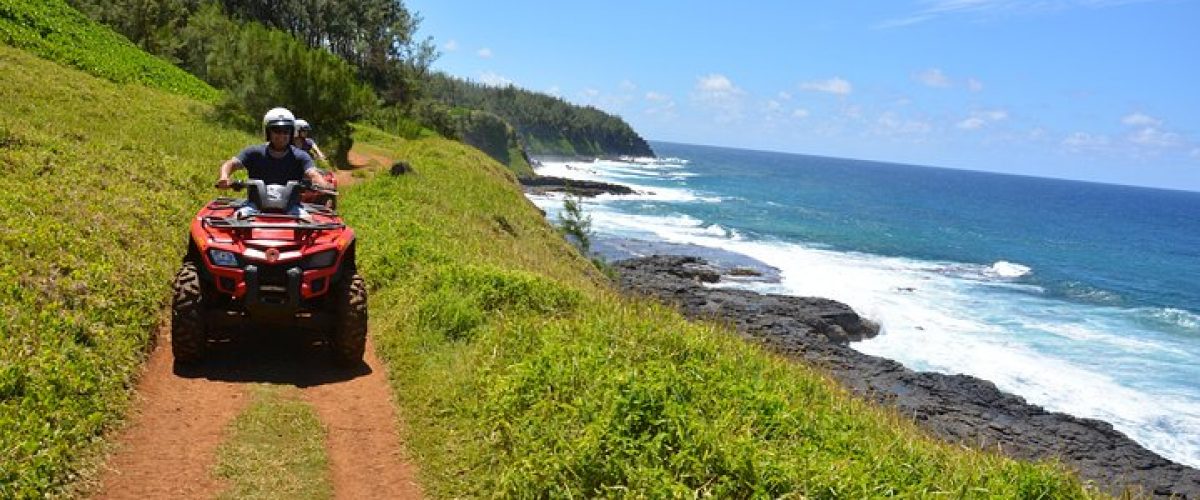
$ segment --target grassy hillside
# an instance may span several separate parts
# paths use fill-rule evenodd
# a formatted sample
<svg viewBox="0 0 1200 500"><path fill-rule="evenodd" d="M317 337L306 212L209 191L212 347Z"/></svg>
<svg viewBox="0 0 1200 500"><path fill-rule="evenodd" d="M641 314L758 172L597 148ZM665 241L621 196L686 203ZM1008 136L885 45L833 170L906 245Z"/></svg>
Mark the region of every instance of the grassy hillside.
<svg viewBox="0 0 1200 500"><path fill-rule="evenodd" d="M66 64L117 83L136 83L212 102L218 95L217 91L196 77L165 61L145 53L122 36L88 18L66 4L65 0L0 0L0 43L22 48L47 59Z"/></svg>
<svg viewBox="0 0 1200 500"><path fill-rule="evenodd" d="M35 495L58 488L71 479L78 460L127 407L127 392L157 324L163 319L171 280L185 249L187 223L204 200L216 193L210 188L219 164L255 138L214 126L201 118L210 108L190 99L136 85L114 84L0 44L0 169L8 187L0 191L0 360L0 497Z"/></svg>
<svg viewBox="0 0 1200 500"><path fill-rule="evenodd" d="M388 365L412 448L431 496L764 496L862 497L886 495L980 497L1083 497L1079 482L1049 467L1034 466L933 443L900 419L855 401L824 378L749 347L721 328L687 323L670 310L613 296L598 272L559 237L514 185L512 173L477 150L440 138L405 141L372 130L358 137L375 153L409 161L417 173L403 177L377 176L350 188L341 206L360 234L359 261L372 289L372 333ZM171 277L184 250L186 226L197 208L215 193L210 187L218 164L255 138L212 125L201 118L210 108L196 101L134 85L117 85L0 45L0 168L11 187L0 191L0 469L0 498L52 495L78 478L102 434L127 410L128 390L154 330L163 318Z"/></svg>
<svg viewBox="0 0 1200 500"><path fill-rule="evenodd" d="M372 332L387 363L428 492L437 497L513 496L518 497L670 496L773 497L791 494L827 498L858 498L897 495L991 498L1085 498L1079 483L1050 467L1032 465L935 443L898 417L858 402L819 374L760 352L721 328L687 323L671 310L614 296L595 271L542 222L542 217L510 181L511 174L479 152L446 140L382 143L377 133L374 145L412 163L418 174L396 178L384 176L352 188L343 208L361 235L360 266L372 287Z"/></svg>

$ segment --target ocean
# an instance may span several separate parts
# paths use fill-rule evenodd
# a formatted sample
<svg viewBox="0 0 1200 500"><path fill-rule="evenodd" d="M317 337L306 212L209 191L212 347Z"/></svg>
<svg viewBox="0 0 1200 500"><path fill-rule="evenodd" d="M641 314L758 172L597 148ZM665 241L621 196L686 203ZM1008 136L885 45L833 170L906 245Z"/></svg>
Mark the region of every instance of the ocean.
<svg viewBox="0 0 1200 500"><path fill-rule="evenodd" d="M650 143L660 158L617 161L545 162L536 169L539 174L626 184L641 194L584 199L601 252L612 258L683 249L741 255L777 269L769 281L725 284L767 293L826 297L842 301L883 326L880 336L851 346L865 353L893 359L914 370L977 376L1048 410L1102 420L1163 457L1200 468L1200 222L1200 193L1141 188L855 160L656 142ZM562 210L561 195L531 197L553 220Z"/></svg>

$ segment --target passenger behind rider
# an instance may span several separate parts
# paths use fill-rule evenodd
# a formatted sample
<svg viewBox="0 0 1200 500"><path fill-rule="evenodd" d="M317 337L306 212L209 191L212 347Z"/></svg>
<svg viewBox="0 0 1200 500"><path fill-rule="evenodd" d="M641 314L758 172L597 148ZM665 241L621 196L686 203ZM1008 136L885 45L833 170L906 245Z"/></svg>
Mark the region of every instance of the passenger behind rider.
<svg viewBox="0 0 1200 500"><path fill-rule="evenodd" d="M323 162L327 161L326 157L317 145L314 140L310 137L312 129L311 125L306 120L300 119L295 120L295 136L293 140L293 145L309 154L314 158Z"/></svg>
<svg viewBox="0 0 1200 500"><path fill-rule="evenodd" d="M311 157L304 151L292 145L296 122L292 113L284 108L273 108L264 115L262 122L263 133L268 142L249 146L242 150L238 155L223 163L219 171L218 188L227 189L231 187L230 175L239 168L246 168L249 178L261 180L266 184L285 184L289 181L310 180L314 187L330 189L331 187L324 182ZM249 203L237 211L237 217L244 218L259 213L258 207ZM309 216L303 208L297 205L289 208L289 214L308 220Z"/></svg>

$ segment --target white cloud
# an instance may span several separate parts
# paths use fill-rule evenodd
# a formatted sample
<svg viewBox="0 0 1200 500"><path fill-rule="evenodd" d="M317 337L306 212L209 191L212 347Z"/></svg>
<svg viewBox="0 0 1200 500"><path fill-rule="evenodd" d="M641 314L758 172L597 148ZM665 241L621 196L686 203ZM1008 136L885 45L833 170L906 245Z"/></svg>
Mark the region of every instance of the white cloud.
<svg viewBox="0 0 1200 500"><path fill-rule="evenodd" d="M493 51L489 48L485 47L478 50L477 53L478 56L485 59L493 58Z"/></svg>
<svg viewBox="0 0 1200 500"><path fill-rule="evenodd" d="M783 106L779 101L773 100L768 100L766 106L767 112L779 112L783 110Z"/></svg>
<svg viewBox="0 0 1200 500"><path fill-rule="evenodd" d="M880 131L885 135L894 135L898 134L915 135L924 135L932 130L932 125L924 121L902 118L893 112L889 111L882 114L876 121Z"/></svg>
<svg viewBox="0 0 1200 500"><path fill-rule="evenodd" d="M986 118L991 121L998 121L1006 119L1008 116L1007 110L992 110L990 111L983 111L979 113Z"/></svg>
<svg viewBox="0 0 1200 500"><path fill-rule="evenodd" d="M967 78L967 87L970 91L974 92L978 92L982 91L984 87L982 82L975 78Z"/></svg>
<svg viewBox="0 0 1200 500"><path fill-rule="evenodd" d="M811 113L806 109L800 108L796 108L792 113L792 117L800 119L808 117Z"/></svg>
<svg viewBox="0 0 1200 500"><path fill-rule="evenodd" d="M996 122L1004 120L1008 117L1008 111L1001 109L996 110L989 110L973 111L969 117L959 122L955 125L958 128L966 130L976 130L981 128L990 123Z"/></svg>
<svg viewBox="0 0 1200 500"><path fill-rule="evenodd" d="M915 75L916 79L923 84L930 87L941 88L946 88L951 86L950 79L939 69L935 68L931 68Z"/></svg>
<svg viewBox="0 0 1200 500"><path fill-rule="evenodd" d="M665 102L670 100L670 96L668 95L653 91L649 91L644 95L645 100L653 102Z"/></svg>
<svg viewBox="0 0 1200 500"><path fill-rule="evenodd" d="M596 89L592 88L586 88L582 91L582 95L588 98L595 98L600 95L600 91Z"/></svg>
<svg viewBox="0 0 1200 500"><path fill-rule="evenodd" d="M698 78L692 94L692 99L701 106L716 112L714 118L719 124L740 119L742 115L742 97L746 94L724 75L713 73Z"/></svg>
<svg viewBox="0 0 1200 500"><path fill-rule="evenodd" d="M712 94L729 94L741 92L728 78L720 74L711 74L699 78L695 89L700 92Z"/></svg>
<svg viewBox="0 0 1200 500"><path fill-rule="evenodd" d="M480 74L479 81L485 85L493 87L504 87L516 84L513 80L493 72L488 71Z"/></svg>
<svg viewBox="0 0 1200 500"><path fill-rule="evenodd" d="M785 101L791 100L793 96L789 93L785 91L780 91L777 95L778 98Z"/></svg>
<svg viewBox="0 0 1200 500"><path fill-rule="evenodd" d="M619 89L623 91L631 92L637 89L637 85L632 82L633 81L627 80L623 80L619 85Z"/></svg>
<svg viewBox="0 0 1200 500"><path fill-rule="evenodd" d="M1161 121L1145 114L1138 112L1127 115L1122 118L1122 123L1131 126L1139 126L1156 127L1161 125Z"/></svg>
<svg viewBox="0 0 1200 500"><path fill-rule="evenodd" d="M644 97L647 102L652 104L644 110L645 114L666 119L673 119L675 115L676 102L669 95L653 91L647 91Z"/></svg>
<svg viewBox="0 0 1200 500"><path fill-rule="evenodd" d="M981 128L986 122L985 120L979 117L973 117L968 118L961 121L956 124L957 128L968 130L973 130Z"/></svg>
<svg viewBox="0 0 1200 500"><path fill-rule="evenodd" d="M935 19L944 16L971 16L978 19L991 19L1002 16L1033 15L1080 9L1096 9L1146 1L1148 0L1065 0L1043 1L1019 0L927 0L922 2L926 8L903 17L884 21L875 25L876 30L908 26Z"/></svg>
<svg viewBox="0 0 1200 500"><path fill-rule="evenodd" d="M546 92L548 94L555 97L561 97L561 90L559 86L555 85L548 88Z"/></svg>
<svg viewBox="0 0 1200 500"><path fill-rule="evenodd" d="M838 95L849 95L852 91L852 84L846 80L839 77L835 77L827 80L806 82L801 84L800 87L802 90L806 90L830 93Z"/></svg>
<svg viewBox="0 0 1200 500"><path fill-rule="evenodd" d="M448 52L455 52L458 48L458 44L456 40L452 39L444 44L442 48Z"/></svg>
<svg viewBox="0 0 1200 500"><path fill-rule="evenodd" d="M1137 145L1158 148L1167 148L1177 146L1182 144L1182 137L1178 134L1172 132L1160 130L1154 127L1146 127L1136 131L1129 137L1130 141Z"/></svg>
<svg viewBox="0 0 1200 500"><path fill-rule="evenodd" d="M1106 136L1100 135L1095 135L1083 132L1075 132L1062 140L1062 145L1071 151L1075 152L1105 148L1109 145L1110 141Z"/></svg>

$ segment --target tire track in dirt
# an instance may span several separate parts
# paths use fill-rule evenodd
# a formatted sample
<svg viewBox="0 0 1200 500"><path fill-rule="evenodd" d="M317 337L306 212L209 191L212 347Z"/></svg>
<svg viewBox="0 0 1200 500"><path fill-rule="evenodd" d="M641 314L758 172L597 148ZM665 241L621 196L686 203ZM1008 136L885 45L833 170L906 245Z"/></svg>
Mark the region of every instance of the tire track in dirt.
<svg viewBox="0 0 1200 500"><path fill-rule="evenodd" d="M314 408L326 430L325 444L330 463L330 474L335 498L380 498L413 499L422 498L416 467L407 461L397 430L398 422L386 376L369 340L363 364L346 370L331 364L328 347L288 332L275 332L218 346L205 362L192 368L174 367L168 331L159 331L159 342L138 385L136 409L128 426L118 433L116 450L102 470L96 499L213 498L226 486L213 475L217 448L225 440L230 423L250 404L249 384L260 383L295 386Z"/></svg>
<svg viewBox="0 0 1200 500"><path fill-rule="evenodd" d="M377 367L371 374L345 381L310 387L303 390L304 399L312 404L326 428L326 449L331 465L331 473L336 499L386 498L391 499L417 499L423 496L417 480L416 467L405 461L402 444L396 431L397 419L390 409L395 408L382 364L374 354L373 345L369 339L364 361L371 367Z"/></svg>
<svg viewBox="0 0 1200 500"><path fill-rule="evenodd" d="M221 482L210 474L214 464L216 449L225 439L229 422L249 404L244 384L178 377L174 375L168 328L159 328L157 344L138 383L131 422L117 434L117 448L102 470L99 489L95 499L211 498L224 488Z"/></svg>

